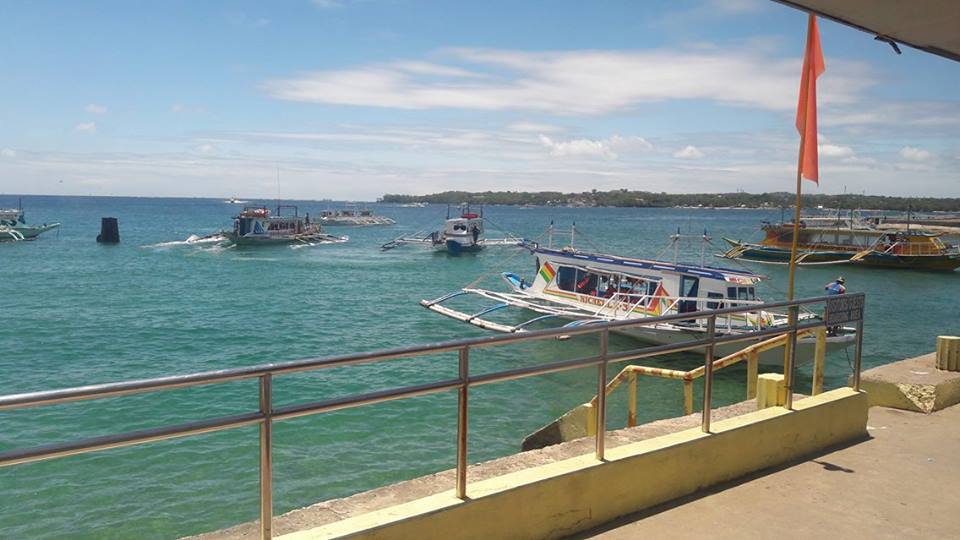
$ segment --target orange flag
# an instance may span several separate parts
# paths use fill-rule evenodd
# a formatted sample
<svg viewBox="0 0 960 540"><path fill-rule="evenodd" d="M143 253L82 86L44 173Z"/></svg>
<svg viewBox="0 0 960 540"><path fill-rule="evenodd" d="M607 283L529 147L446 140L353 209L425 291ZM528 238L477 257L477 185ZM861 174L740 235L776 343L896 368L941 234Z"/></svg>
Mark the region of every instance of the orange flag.
<svg viewBox="0 0 960 540"><path fill-rule="evenodd" d="M815 15L810 14L808 21L808 31L803 63L796 120L796 127L801 136L801 148L800 173L802 177L818 183L817 111L816 106L816 79L824 72L825 68Z"/></svg>

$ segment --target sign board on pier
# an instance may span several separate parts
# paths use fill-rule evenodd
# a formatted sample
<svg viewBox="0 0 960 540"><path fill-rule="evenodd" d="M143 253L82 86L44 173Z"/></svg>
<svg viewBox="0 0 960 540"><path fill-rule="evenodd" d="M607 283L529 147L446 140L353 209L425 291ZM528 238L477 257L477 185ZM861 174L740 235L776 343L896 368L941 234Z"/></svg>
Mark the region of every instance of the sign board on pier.
<svg viewBox="0 0 960 540"><path fill-rule="evenodd" d="M863 319L864 295L838 295L826 300L825 307L824 321L827 326L834 326L853 321L859 321Z"/></svg>

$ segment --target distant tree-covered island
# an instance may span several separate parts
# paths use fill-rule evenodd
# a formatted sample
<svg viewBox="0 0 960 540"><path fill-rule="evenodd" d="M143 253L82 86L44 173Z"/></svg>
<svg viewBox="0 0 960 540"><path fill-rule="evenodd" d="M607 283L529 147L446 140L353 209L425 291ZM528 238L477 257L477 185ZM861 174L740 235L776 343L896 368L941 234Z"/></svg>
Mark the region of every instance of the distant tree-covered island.
<svg viewBox="0 0 960 540"><path fill-rule="evenodd" d="M621 189L609 191L593 191L578 193L498 191L475 192L453 191L424 195L385 194L380 202L403 204L417 202L448 204L468 203L475 204L592 207L655 207L764 208L793 207L795 194L784 192L754 194L742 192L728 193L672 194ZM841 195L807 194L802 196L802 203L805 208L827 208L862 209L931 212L935 211L960 212L960 198L902 197L850 194Z"/></svg>

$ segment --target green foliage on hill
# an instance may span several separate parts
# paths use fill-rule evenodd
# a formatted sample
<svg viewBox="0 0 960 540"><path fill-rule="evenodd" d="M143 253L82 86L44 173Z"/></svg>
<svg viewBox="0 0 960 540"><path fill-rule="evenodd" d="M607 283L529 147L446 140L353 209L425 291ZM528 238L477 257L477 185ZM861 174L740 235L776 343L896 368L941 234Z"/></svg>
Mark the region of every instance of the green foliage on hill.
<svg viewBox="0 0 960 540"><path fill-rule="evenodd" d="M671 207L678 206L776 208L793 206L795 194L783 192L755 194L747 193L678 194L658 193L622 189L610 191L594 191L580 193L492 191L480 192L450 191L426 195L410 195L388 194L382 197L382 203L408 203L420 201L444 204L458 204L464 202L474 204L605 207ZM911 208L915 211L960 211L960 198L944 198L922 197L914 198L871 195L832 195L811 194L802 196L803 206L807 208L854 208L901 211Z"/></svg>

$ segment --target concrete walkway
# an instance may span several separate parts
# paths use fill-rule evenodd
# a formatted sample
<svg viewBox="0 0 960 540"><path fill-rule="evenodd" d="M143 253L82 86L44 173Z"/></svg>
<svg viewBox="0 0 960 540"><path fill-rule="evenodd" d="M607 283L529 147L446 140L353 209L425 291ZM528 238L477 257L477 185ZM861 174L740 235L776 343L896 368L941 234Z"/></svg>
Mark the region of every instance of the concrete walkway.
<svg viewBox="0 0 960 540"><path fill-rule="evenodd" d="M960 538L960 509L956 494L960 479L960 406L954 406L928 415L878 407L871 408L868 426L870 440L830 452L787 468L766 472L612 522L601 528L571 537L611 540L643 538L727 538L731 539L804 538L830 537L835 538Z"/></svg>

